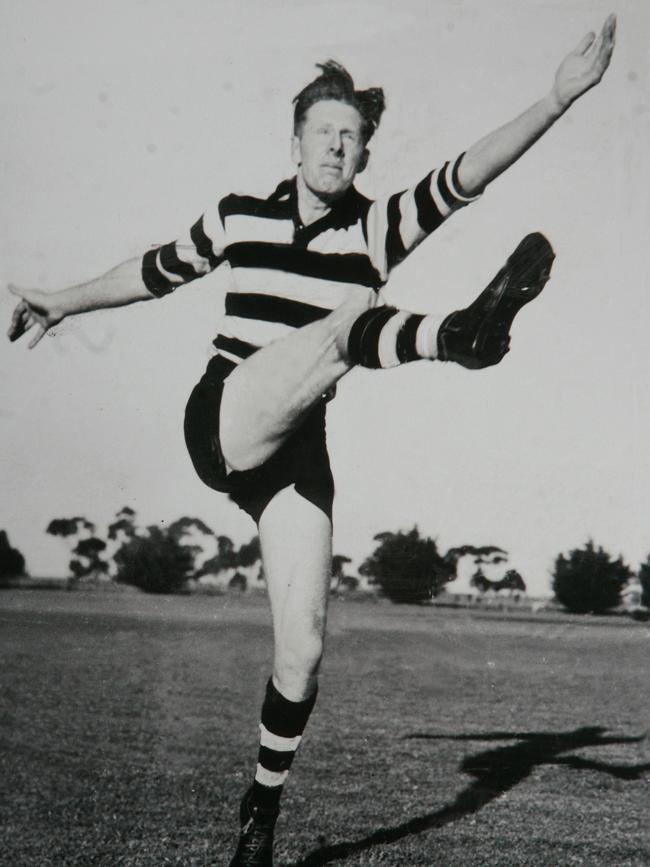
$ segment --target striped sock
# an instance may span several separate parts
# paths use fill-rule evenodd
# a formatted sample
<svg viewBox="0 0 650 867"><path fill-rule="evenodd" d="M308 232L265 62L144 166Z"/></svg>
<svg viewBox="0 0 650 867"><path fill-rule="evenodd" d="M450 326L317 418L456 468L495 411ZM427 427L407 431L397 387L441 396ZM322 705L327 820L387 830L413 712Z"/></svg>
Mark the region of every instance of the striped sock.
<svg viewBox="0 0 650 867"><path fill-rule="evenodd" d="M257 768L252 789L251 801L257 806L267 810L277 809L285 782L294 757L300 743L303 732L316 701L317 691L308 699L298 702L288 700L276 689L271 678L268 682L262 709L260 728L260 744Z"/></svg>
<svg viewBox="0 0 650 867"><path fill-rule="evenodd" d="M352 363L371 368L391 368L407 362L424 359L433 359L437 357L437 335L443 317L432 315L415 314L387 306L381 306L366 310L357 318L351 327L347 345L349 357Z"/></svg>

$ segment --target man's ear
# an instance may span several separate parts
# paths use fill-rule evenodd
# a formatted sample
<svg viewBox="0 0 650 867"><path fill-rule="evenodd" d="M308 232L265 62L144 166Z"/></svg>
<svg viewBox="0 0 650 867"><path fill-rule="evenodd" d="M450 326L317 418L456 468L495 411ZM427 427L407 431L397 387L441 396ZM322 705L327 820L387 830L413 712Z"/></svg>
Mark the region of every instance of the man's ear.
<svg viewBox="0 0 650 867"><path fill-rule="evenodd" d="M291 156L292 160L296 166L300 165L302 160L301 155L301 149L300 140L298 136L294 134L291 139Z"/></svg>
<svg viewBox="0 0 650 867"><path fill-rule="evenodd" d="M364 148L363 152L359 160L358 168L357 170L357 174L363 172L367 166L370 155L369 149Z"/></svg>

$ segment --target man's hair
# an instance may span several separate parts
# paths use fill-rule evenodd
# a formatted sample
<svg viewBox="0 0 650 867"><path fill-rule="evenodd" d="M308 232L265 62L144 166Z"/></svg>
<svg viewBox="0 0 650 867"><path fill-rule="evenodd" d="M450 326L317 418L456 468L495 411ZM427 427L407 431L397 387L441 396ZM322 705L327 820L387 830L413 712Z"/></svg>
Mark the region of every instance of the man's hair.
<svg viewBox="0 0 650 867"><path fill-rule="evenodd" d="M385 107L384 93L382 88L370 88L363 91L355 90L353 78L342 65L333 60L329 60L316 66L322 70L320 75L311 82L293 99L294 109L294 133L297 134L309 108L317 102L331 99L346 103L357 109L362 119L362 132L364 139L364 144L368 142L376 130Z"/></svg>

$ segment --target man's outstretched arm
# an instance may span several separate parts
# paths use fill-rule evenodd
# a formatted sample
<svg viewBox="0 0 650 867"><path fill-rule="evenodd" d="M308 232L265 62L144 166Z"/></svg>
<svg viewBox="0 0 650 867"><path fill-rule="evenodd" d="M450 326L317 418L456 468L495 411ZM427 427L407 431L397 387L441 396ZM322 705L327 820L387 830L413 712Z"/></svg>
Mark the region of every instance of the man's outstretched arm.
<svg viewBox="0 0 650 867"><path fill-rule="evenodd" d="M28 347L33 349L47 331L69 316L105 308L118 307L168 294L177 288L211 272L224 260L223 252L224 240L218 201L213 201L204 214L177 240L148 250L143 257L127 260L98 278L52 293L9 286L10 290L21 299L16 308L8 332L9 339L15 341L34 325L39 327Z"/></svg>
<svg viewBox="0 0 650 867"><path fill-rule="evenodd" d="M15 309L8 332L9 339L15 341L35 325L37 330L29 345L31 349L39 342L46 332L68 316L100 309L122 306L154 297L144 285L141 273L141 260L136 258L124 262L100 277L59 291L50 293L33 289L23 289L9 285L10 291L21 299Z"/></svg>
<svg viewBox="0 0 650 867"><path fill-rule="evenodd" d="M616 17L610 14L597 38L594 33L587 34L574 51L567 56L557 70L553 86L549 94L514 120L483 138L467 150L458 168L458 181L464 193L471 197L482 191L487 184L497 177L525 153L580 96L599 83L609 64L614 47L616 24Z"/></svg>

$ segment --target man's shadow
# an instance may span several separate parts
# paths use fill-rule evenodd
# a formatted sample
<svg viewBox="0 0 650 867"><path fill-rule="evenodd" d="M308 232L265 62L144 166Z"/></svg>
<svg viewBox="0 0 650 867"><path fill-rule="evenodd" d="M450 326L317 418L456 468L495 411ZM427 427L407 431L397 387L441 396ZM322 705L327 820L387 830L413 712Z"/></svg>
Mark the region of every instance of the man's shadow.
<svg viewBox="0 0 650 867"><path fill-rule="evenodd" d="M642 775L650 770L650 764L624 765L610 764L565 754L581 748L638 743L645 739L645 734L634 737L606 735L607 728L589 726L566 732L500 732L452 735L417 733L406 735L404 739L470 741L517 741L517 743L485 750L464 758L459 769L474 778L457 796L454 802L435 811L418 816L392 827L382 827L362 839L320 846L289 867L318 867L368 850L379 845L393 843L407 837L443 827L480 810L487 804L527 778L535 768L545 765L562 765L578 771L587 770L602 772L621 780L630 781L641 779Z"/></svg>

